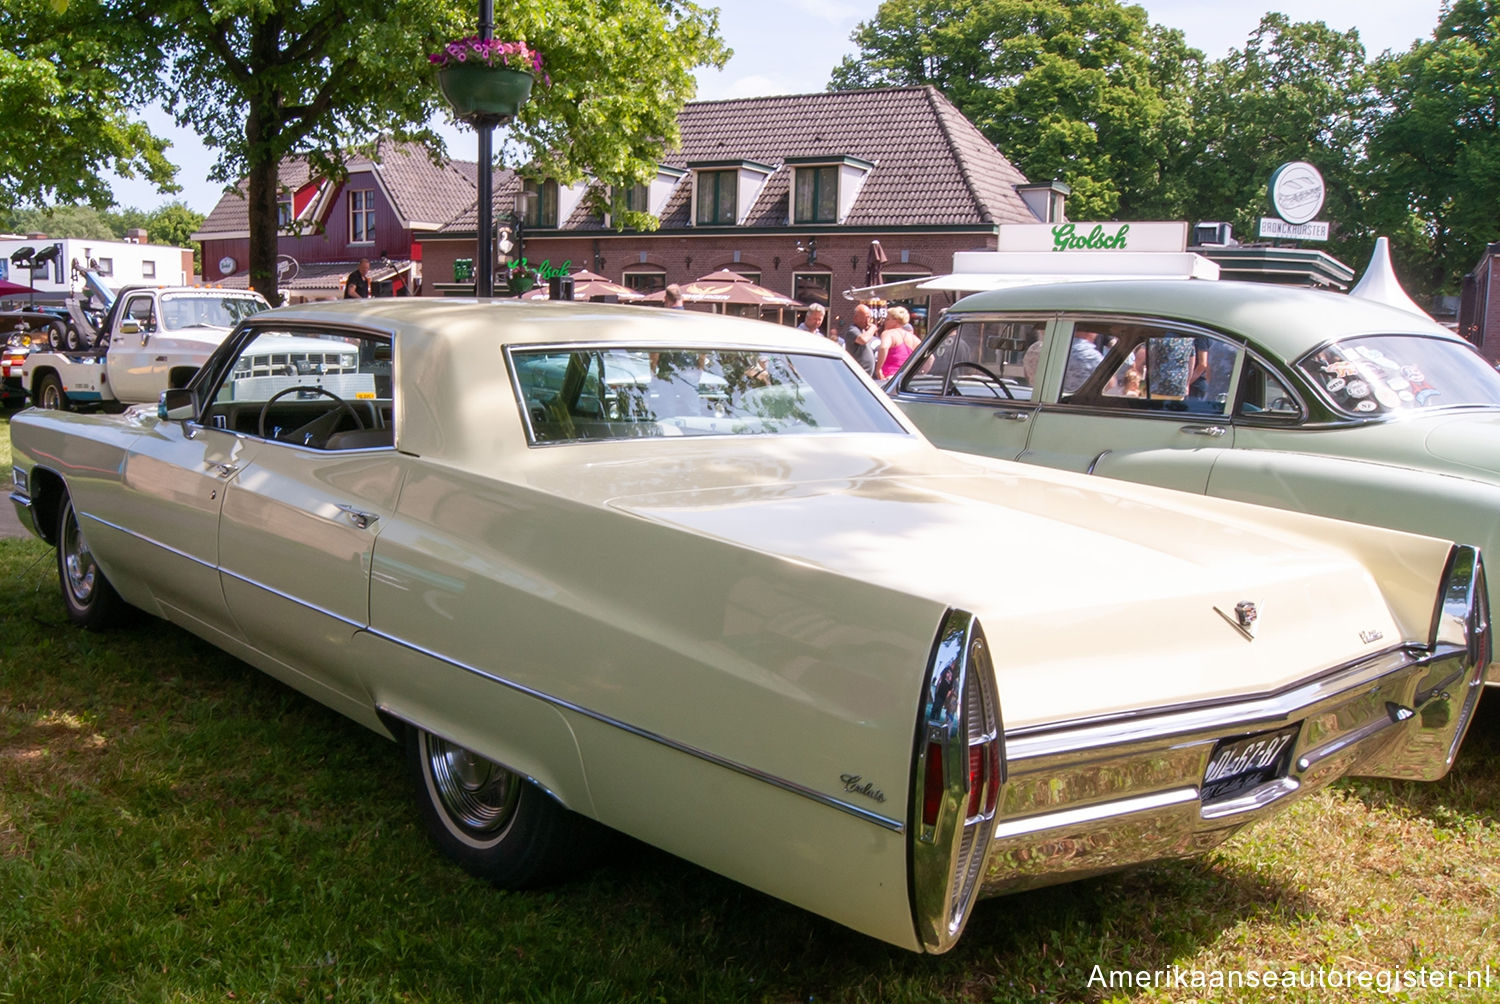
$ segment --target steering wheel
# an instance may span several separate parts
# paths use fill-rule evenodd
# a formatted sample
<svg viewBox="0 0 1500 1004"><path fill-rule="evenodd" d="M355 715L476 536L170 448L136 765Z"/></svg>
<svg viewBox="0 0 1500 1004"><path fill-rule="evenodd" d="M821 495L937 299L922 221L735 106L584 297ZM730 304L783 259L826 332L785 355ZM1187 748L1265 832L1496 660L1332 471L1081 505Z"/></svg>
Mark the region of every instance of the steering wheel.
<svg viewBox="0 0 1500 1004"><path fill-rule="evenodd" d="M1006 399L1014 400L1014 396L1000 377L980 363L971 361L959 361L952 364L950 375L960 369L965 367L977 370L990 379L1001 392ZM952 389L950 384L949 394L958 393Z"/></svg>
<svg viewBox="0 0 1500 1004"><path fill-rule="evenodd" d="M366 426L357 411L346 401L334 393L320 386L306 386L298 385L285 388L272 395L261 408L258 418L258 432L261 438L266 438L266 420L271 407L278 399L293 393L310 393L330 398L334 403L328 411L302 426L276 438L286 441L295 442L300 438L302 445L312 445L316 439L320 444L333 432L338 423L338 415L346 412L354 421L357 428L363 430Z"/></svg>

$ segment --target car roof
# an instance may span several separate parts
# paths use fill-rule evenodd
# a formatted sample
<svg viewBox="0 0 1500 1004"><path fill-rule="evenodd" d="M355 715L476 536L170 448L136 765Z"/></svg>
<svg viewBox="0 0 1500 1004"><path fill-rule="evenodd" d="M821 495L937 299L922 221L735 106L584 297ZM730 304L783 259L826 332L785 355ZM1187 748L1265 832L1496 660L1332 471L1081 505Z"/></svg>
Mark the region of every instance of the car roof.
<svg viewBox="0 0 1500 1004"><path fill-rule="evenodd" d="M1037 284L975 294L964 298L950 308L949 314L996 311L1092 311L1130 314L1185 321L1246 336L1275 355L1293 360L1332 339L1349 335L1409 332L1463 342L1459 336L1429 319L1378 302L1334 292L1254 282L1219 280L1125 280Z"/></svg>
<svg viewBox="0 0 1500 1004"><path fill-rule="evenodd" d="M395 297L328 301L279 308L260 313L250 320L259 328L282 322L296 324L352 324L400 334L403 341L456 342L479 338L489 345L521 345L601 341L640 347L709 344L733 345L775 351L790 351L838 356L842 351L835 342L786 326L757 320L715 315L704 312L618 304L431 297Z"/></svg>

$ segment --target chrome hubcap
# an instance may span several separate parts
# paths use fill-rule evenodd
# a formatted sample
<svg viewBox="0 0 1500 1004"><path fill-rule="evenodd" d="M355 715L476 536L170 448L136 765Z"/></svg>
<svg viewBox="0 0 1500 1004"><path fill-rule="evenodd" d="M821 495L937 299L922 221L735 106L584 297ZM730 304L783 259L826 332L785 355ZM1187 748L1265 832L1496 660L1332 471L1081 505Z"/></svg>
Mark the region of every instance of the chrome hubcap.
<svg viewBox="0 0 1500 1004"><path fill-rule="evenodd" d="M70 506L67 514L62 543L68 589L78 604L85 605L91 597L96 584L97 568L89 548L79 529L73 510Z"/></svg>
<svg viewBox="0 0 1500 1004"><path fill-rule="evenodd" d="M42 397L41 408L55 410L60 409L60 394L57 387L53 384L49 383L44 387Z"/></svg>
<svg viewBox="0 0 1500 1004"><path fill-rule="evenodd" d="M453 821L476 835L492 834L503 829L514 814L522 783L514 773L466 749L429 734L423 734L424 758L434 791L445 811Z"/></svg>

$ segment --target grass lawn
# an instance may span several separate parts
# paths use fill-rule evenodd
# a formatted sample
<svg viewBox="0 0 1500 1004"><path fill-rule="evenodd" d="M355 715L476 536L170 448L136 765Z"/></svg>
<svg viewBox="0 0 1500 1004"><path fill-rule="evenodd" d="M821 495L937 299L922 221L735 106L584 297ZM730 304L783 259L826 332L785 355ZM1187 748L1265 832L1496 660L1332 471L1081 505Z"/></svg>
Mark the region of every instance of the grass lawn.
<svg viewBox="0 0 1500 1004"><path fill-rule="evenodd" d="M108 636L69 628L57 592L52 551L33 540L0 540L0 1002L370 1001L389 1002L738 1001L1389 1001L1373 982L1404 970L1431 984L1430 970L1491 969L1489 988L1414 987L1396 1000L1500 1000L1500 693L1486 696L1457 769L1439 784L1349 782L1318 794L1207 856L981 903L957 949L942 957L920 957L873 941L629 841L597 869L551 891L510 894L468 878L429 848L410 805L397 748L175 628L152 619ZM1298 970L1325 986L1293 989L1111 989L1090 977L1125 969L1163 970L1167 981L1245 970ZM1370 988L1339 986L1352 970L1372 973ZM0 457L9 458L8 426L0 426Z"/></svg>

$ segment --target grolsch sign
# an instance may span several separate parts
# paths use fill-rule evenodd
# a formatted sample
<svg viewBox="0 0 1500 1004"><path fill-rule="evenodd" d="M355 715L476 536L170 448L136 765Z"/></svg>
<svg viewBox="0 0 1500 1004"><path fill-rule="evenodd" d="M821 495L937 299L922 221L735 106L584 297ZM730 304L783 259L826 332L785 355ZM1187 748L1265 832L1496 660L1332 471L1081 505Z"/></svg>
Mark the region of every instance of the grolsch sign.
<svg viewBox="0 0 1500 1004"><path fill-rule="evenodd" d="M1120 252L1181 252L1186 248L1188 225L1184 222L1072 222L1033 224L1002 224L996 250L1011 252L1079 252L1109 254Z"/></svg>

